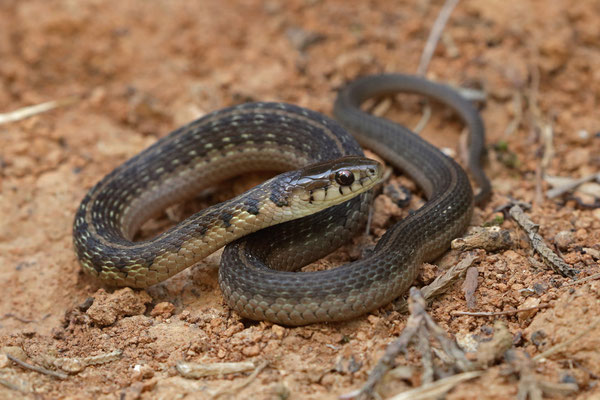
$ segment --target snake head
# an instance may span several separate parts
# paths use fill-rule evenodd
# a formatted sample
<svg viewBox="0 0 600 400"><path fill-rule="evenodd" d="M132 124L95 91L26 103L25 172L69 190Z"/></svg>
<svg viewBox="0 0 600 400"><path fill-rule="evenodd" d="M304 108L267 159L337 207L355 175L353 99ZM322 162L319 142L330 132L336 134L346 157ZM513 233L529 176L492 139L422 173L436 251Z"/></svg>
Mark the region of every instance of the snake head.
<svg viewBox="0 0 600 400"><path fill-rule="evenodd" d="M370 189L383 179L383 166L374 160L358 156L347 156L335 160L331 160L310 165L300 170L297 178L293 180L293 197L306 204L321 209L342 203Z"/></svg>

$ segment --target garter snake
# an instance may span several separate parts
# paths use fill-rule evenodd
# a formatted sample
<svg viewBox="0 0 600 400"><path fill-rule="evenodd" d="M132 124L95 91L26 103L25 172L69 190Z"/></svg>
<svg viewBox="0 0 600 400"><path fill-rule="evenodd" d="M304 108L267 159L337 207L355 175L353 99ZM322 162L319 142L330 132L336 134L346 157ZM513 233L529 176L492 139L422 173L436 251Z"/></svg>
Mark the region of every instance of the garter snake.
<svg viewBox="0 0 600 400"><path fill-rule="evenodd" d="M479 164L484 142L483 125L477 111L450 87L405 75L376 75L354 81L340 92L334 108L334 115L360 142L412 177L423 190L428 200L425 205L388 230L368 257L331 270L299 273L293 271L325 255L348 240L364 225L372 196L367 190L381 179L382 169L378 164L361 157L363 153L357 141L335 122L318 113L284 103L248 103L211 113L173 132L114 170L88 192L76 213L74 224L74 246L84 271L113 286L148 287L190 266L228 242L221 260L219 280L226 302L242 316L293 325L349 319L384 305L406 291L416 276L422 262L434 259L447 249L451 240L464 231L470 220L473 208L473 192L465 172L457 163L402 126L363 112L359 107L366 99L388 93L413 92L434 98L453 108L470 128L469 167L480 188L476 201L487 199L491 190ZM314 164L310 167L282 174L231 200L201 211L154 238L137 242L131 241L135 232L143 222L168 206L191 196L201 189L243 172L266 169L282 171ZM350 191L360 194L345 202L328 207L344 200ZM293 221L283 222L307 213L315 213ZM337 162L326 161L346 156ZM305 204L315 208L304 211ZM272 226L244 236L268 225Z"/></svg>

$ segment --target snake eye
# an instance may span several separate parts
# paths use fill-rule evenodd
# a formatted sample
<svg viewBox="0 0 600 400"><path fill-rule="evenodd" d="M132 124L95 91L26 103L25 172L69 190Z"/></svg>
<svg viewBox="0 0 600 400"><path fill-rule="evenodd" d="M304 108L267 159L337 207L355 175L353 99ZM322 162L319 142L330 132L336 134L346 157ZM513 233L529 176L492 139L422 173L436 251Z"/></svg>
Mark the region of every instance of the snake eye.
<svg viewBox="0 0 600 400"><path fill-rule="evenodd" d="M354 174L350 171L346 170L343 170L336 172L335 177L336 182L341 185L343 186L347 186L351 185L354 181Z"/></svg>

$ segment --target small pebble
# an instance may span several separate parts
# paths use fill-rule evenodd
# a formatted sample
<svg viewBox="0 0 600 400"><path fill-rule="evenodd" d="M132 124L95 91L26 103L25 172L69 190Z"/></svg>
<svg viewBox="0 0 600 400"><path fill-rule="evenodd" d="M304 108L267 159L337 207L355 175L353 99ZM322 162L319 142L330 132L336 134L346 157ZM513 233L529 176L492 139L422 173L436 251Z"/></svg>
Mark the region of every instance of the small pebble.
<svg viewBox="0 0 600 400"><path fill-rule="evenodd" d="M517 317L519 321L526 321L530 319L538 312L539 308L535 308L530 310L525 311L517 313ZM536 307L540 305L540 299L536 297L528 297L522 304L520 308L527 309L527 308Z"/></svg>
<svg viewBox="0 0 600 400"><path fill-rule="evenodd" d="M285 333L285 328L284 328L281 326L274 324L271 328L272 331L276 338L281 339L282 339Z"/></svg>
<svg viewBox="0 0 600 400"><path fill-rule="evenodd" d="M539 347L545 343L545 338L546 340L547 334L542 330L537 330L531 334L531 342L537 347Z"/></svg>
<svg viewBox="0 0 600 400"><path fill-rule="evenodd" d="M590 138L590 133L586 130L580 130L577 132L577 136L581 139L584 140L586 140Z"/></svg>
<svg viewBox="0 0 600 400"><path fill-rule="evenodd" d="M242 349L242 354L249 357L256 356L259 354L260 354L260 347L257 345L251 345L253 346L249 346Z"/></svg>
<svg viewBox="0 0 600 400"><path fill-rule="evenodd" d="M561 231L556 234L554 238L554 241L558 248L563 251L568 249L569 246L574 242L575 238L573 232L564 230L566 231Z"/></svg>
<svg viewBox="0 0 600 400"><path fill-rule="evenodd" d="M567 373L563 373L560 379L560 382L563 383L573 383L577 384L577 381L575 377L574 376Z"/></svg>
<svg viewBox="0 0 600 400"><path fill-rule="evenodd" d="M146 379L150 378L154 376L154 370L149 366L145 364L138 364L136 365L135 365L133 370L132 379L135 381L141 381L142 379Z"/></svg>
<svg viewBox="0 0 600 400"><path fill-rule="evenodd" d="M172 303L166 302L160 302L162 303L158 303L152 310L150 315L154 317L160 315L166 318L170 317L173 313L175 309L175 307Z"/></svg>
<svg viewBox="0 0 600 400"><path fill-rule="evenodd" d="M534 283L533 286L533 290L534 290L536 294L540 295L546 292L548 288L547 285L546 285L542 283Z"/></svg>

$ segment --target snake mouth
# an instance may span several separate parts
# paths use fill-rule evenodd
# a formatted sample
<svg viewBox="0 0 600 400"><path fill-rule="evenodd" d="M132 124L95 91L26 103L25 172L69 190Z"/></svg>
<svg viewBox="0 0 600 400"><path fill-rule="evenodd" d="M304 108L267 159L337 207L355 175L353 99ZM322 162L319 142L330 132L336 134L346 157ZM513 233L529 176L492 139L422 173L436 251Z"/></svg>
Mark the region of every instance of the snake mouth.
<svg viewBox="0 0 600 400"><path fill-rule="evenodd" d="M296 182L297 187L295 191L296 195L301 200L321 209L342 203L360 194L369 190L383 179L383 166L377 161L363 157L349 156L334 160L309 166L302 170L302 175Z"/></svg>

